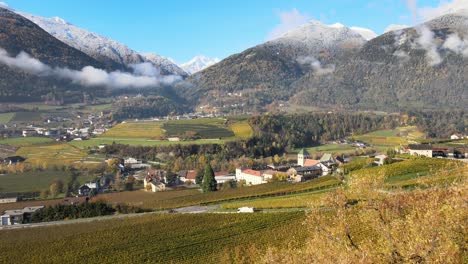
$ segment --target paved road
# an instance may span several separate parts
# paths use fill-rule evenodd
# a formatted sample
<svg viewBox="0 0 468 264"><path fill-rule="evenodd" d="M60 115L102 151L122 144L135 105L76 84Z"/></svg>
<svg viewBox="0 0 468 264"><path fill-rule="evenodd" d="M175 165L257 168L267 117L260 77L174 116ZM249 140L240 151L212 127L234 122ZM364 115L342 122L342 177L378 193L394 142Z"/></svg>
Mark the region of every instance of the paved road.
<svg viewBox="0 0 468 264"><path fill-rule="evenodd" d="M86 218L70 220L60 221L48 222L29 224L6 226L0 227L0 231L5 230L17 229L39 227L48 226L63 225L81 223L87 223L97 221L102 221L114 219L119 219L136 217L144 215L153 214L174 213L193 214L208 213L213 210L219 209L220 207L218 204L213 206L195 206L179 208L170 210L160 211L156 211L144 213L132 214L121 214L106 216L90 218Z"/></svg>

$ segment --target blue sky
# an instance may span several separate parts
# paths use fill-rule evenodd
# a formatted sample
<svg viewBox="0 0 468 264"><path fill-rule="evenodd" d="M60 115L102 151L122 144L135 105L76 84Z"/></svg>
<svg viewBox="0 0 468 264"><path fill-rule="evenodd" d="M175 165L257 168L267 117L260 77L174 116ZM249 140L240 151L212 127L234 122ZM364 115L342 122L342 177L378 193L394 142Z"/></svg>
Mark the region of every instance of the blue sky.
<svg viewBox="0 0 468 264"><path fill-rule="evenodd" d="M440 0L273 0L131 0L0 0L7 3L12 9L46 17L58 16L78 26L103 35L123 43L136 50L144 52L155 52L175 59L179 62L184 62L199 54L203 54L210 57L224 58L265 41L273 31L282 25L281 17L285 14L297 14L302 19L314 19L328 24L339 22L348 26L357 26L369 28L380 34L390 24L413 24L414 18L407 2L417 4L417 8L440 6ZM454 2L467 0L448 0Z"/></svg>

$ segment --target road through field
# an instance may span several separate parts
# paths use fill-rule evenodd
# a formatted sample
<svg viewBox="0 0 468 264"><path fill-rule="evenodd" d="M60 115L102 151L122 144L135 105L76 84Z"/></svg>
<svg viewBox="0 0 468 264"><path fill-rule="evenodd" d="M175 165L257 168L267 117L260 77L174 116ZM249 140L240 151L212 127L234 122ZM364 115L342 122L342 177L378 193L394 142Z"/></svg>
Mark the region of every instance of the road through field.
<svg viewBox="0 0 468 264"><path fill-rule="evenodd" d="M125 214L120 214L108 216L103 216L99 217L78 219L39 223L27 224L14 225L8 226L0 226L0 231L4 230L8 230L39 227L52 226L74 224L95 222L96 221L103 221L115 219L121 219L128 218L137 217L150 214L162 214L166 213L187 214L198 214L207 213L218 214L222 213L224 214L229 213L234 214L238 211L215 211L220 209L220 205L212 205L210 206L196 206L184 207L175 209L159 211L155 211L143 213ZM282 210L278 210L273 209L271 210L262 210L263 213L276 213ZM305 208L290 208L286 211L303 211Z"/></svg>

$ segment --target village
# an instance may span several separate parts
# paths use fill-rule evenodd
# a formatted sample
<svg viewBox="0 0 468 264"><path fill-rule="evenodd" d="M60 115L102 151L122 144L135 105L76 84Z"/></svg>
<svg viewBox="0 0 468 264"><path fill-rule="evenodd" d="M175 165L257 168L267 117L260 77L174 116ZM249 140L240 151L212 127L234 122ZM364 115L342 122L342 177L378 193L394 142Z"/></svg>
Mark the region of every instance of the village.
<svg viewBox="0 0 468 264"><path fill-rule="evenodd" d="M116 166L116 174L103 175L94 181L86 183L80 186L74 196L63 198L58 204L65 205L78 205L87 203L90 199L103 193L116 192L115 185L117 181L126 183L125 190L136 192L150 192L155 193L176 190L182 188L199 189L203 179L203 174L195 170L183 170L173 173L160 169L155 169L153 164L130 157L118 158L114 157L108 160ZM326 152L318 159L311 159L312 155L304 148L297 153L297 163L281 164L270 164L263 168L255 168L239 167L232 171L214 171L214 178L220 189L226 186L233 188L266 184L272 182L287 182L291 184L303 183L329 175L340 177L346 174L344 165L352 161L356 157L335 155ZM411 144L394 149L396 153L416 157L440 159L450 159L468 162L468 148L434 147L430 144ZM6 226L28 223L33 213L43 208L43 205L6 210L1 216L1 225ZM401 158L393 158L383 153L367 156L373 160L370 166L383 166L405 160ZM22 157L16 156L4 159L3 164L15 165L25 161ZM18 197L1 197L0 203L13 203L18 202ZM240 207L238 212L254 212L254 208L246 207ZM358 142L356 146L366 148L365 144ZM463 137L461 134L456 137Z"/></svg>

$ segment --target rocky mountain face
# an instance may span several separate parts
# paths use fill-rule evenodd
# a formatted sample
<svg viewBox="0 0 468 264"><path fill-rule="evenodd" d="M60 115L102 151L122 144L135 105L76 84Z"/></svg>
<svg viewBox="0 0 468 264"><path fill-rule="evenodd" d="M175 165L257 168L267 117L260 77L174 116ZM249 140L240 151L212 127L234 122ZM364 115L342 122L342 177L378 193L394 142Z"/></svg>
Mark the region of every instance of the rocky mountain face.
<svg viewBox="0 0 468 264"><path fill-rule="evenodd" d="M0 55L3 59L17 56L21 52L25 52L34 58L52 67L64 67L79 70L86 66L92 66L98 68L105 68L104 64L94 59L82 52L63 43L52 36L35 24L23 17L7 9L0 8L0 48L6 52ZM4 63L0 61L0 101L23 101L36 100L51 92L61 90L77 91L78 86L49 76L44 76L34 75L18 68L8 66ZM17 61L29 67L40 67L28 61L27 57ZM79 91L79 93L88 92L91 94L99 94L103 91L95 88L89 91L85 89Z"/></svg>
<svg viewBox="0 0 468 264"><path fill-rule="evenodd" d="M60 17L46 18L21 12L17 12L36 24L58 39L69 45L81 51L113 68L126 69L128 65L146 62L150 62L161 70L161 74L168 75L177 75L185 77L187 73L168 59L154 53L148 54L141 54L129 48L123 44L101 35L86 30L69 23Z"/></svg>
<svg viewBox="0 0 468 264"><path fill-rule="evenodd" d="M317 22L312 22L287 33L280 38L252 48L232 56L209 68L189 78L192 85L179 89L189 98L198 98L200 104L213 104L218 107L240 103L254 109L273 103L281 102L302 106L361 109L377 109L396 110L404 108L417 109L434 109L454 107L462 107L468 104L468 18L458 13L441 17L418 26L389 32L367 41L355 31L341 25L326 26Z"/></svg>
<svg viewBox="0 0 468 264"><path fill-rule="evenodd" d="M357 51L366 41L360 34L346 27L327 26L318 22L313 21L287 33L281 37L249 49L239 54L234 55L190 77L191 86L179 88L181 92L188 98L193 100L200 99L200 103L211 102L219 102L223 104L218 98L229 98L224 95L240 92L254 104L265 105L277 100L287 100L292 94L289 86L312 70L322 73L330 71L333 62L349 56Z"/></svg>
<svg viewBox="0 0 468 264"><path fill-rule="evenodd" d="M330 75L322 76L309 72L290 87L297 93L290 99L293 104L368 109L419 109L462 108L468 104L468 17L459 15L446 15L413 28L391 31L368 42L352 57L337 64L335 70Z"/></svg>

